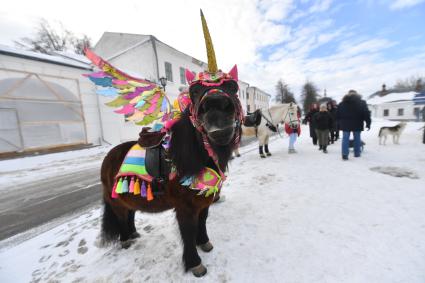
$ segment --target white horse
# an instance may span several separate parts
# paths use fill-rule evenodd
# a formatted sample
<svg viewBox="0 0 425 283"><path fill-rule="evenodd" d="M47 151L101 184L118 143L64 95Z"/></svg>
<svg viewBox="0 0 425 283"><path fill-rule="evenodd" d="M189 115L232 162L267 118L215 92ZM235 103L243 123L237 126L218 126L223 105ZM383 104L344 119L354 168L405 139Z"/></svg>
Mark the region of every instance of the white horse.
<svg viewBox="0 0 425 283"><path fill-rule="evenodd" d="M284 104L275 105L266 110L262 110L262 117L260 125L256 127L248 127L242 126L242 136L256 136L259 142L259 153L261 158L265 158L267 154L267 156L271 156L268 146L269 137L272 133L273 126L276 130L279 123L287 123L291 125L299 123L297 114L298 108L295 103L290 103ZM236 156L240 156L238 149L236 149L235 152ZM264 146L265 155L263 151L263 146Z"/></svg>

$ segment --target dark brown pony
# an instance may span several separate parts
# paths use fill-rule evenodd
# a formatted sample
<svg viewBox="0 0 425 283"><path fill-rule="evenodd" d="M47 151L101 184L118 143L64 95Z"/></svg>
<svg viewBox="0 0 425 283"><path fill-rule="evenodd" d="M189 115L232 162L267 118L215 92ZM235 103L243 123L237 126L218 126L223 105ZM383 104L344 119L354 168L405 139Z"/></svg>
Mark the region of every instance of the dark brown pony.
<svg viewBox="0 0 425 283"><path fill-rule="evenodd" d="M112 149L104 159L101 169L101 179L103 186L104 209L101 234L103 242L110 242L120 240L123 247L128 249L133 239L140 237L136 230L134 219L136 210L154 213L174 208L183 243L183 259L186 271L191 270L196 277L205 275L207 270L202 264L197 251L197 245L206 253L214 249L208 237L206 225L209 206L213 203L214 196L197 195L198 191L192 190L180 184L180 178L187 176L196 176L205 166L219 170L205 149L201 133L194 127L190 119L191 114L187 108L182 114L181 118L171 129L171 137L168 155L177 170L177 177L166 184L164 194L155 197L153 201L148 201L144 198L130 194L122 194L116 199L111 199L111 193L117 174L126 154L136 141L123 143ZM222 171L226 169L233 150L235 136L240 130L240 126L235 121L237 114L238 98L234 95L227 96L221 95L211 95L201 100L208 88L200 89L191 89L191 98L198 111L199 120L205 129L205 133L212 147L218 158L218 165ZM226 93L236 93L238 87L232 84Z"/></svg>

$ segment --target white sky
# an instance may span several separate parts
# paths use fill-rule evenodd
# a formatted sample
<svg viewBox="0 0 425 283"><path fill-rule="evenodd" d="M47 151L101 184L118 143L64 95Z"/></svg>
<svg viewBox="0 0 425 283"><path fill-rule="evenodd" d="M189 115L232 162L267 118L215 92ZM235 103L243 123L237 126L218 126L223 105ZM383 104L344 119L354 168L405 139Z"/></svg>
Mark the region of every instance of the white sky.
<svg viewBox="0 0 425 283"><path fill-rule="evenodd" d="M341 44L338 52L326 57L311 59L307 57L313 49L334 39L343 39L353 31L348 27L335 28L332 32L323 32L332 24L332 20L326 18L304 27L294 27L280 22L285 18L301 18L316 13L339 8L332 0L312 1L309 11L295 10L293 0L232 0L198 1L194 0L172 1L163 0L147 1L142 0L100 1L60 1L44 0L32 1L15 0L4 2L0 7L0 44L13 45L13 40L30 35L38 20L43 17L52 23L61 22L66 28L77 34L85 33L96 42L104 31L150 34L183 52L205 61L206 59L198 9L202 8L207 19L215 47L219 68L228 71L234 64L238 64L240 78L267 91L274 96L274 87L278 79L283 78L297 95L300 91L301 85L309 78L321 89L326 88L329 95L340 97L349 89L353 88L364 94L369 94L378 89L383 82L392 85L398 79L413 75L425 75L424 63L425 51L420 52L413 57L406 57L387 61L383 60L379 51L397 43L385 38L360 38L354 47L348 42ZM285 48L276 49L268 59L264 59L259 51L266 46L283 43ZM389 3L391 9L415 5L422 1L398 0ZM301 0L302 4L310 0ZM311 41L312 34L316 39Z"/></svg>

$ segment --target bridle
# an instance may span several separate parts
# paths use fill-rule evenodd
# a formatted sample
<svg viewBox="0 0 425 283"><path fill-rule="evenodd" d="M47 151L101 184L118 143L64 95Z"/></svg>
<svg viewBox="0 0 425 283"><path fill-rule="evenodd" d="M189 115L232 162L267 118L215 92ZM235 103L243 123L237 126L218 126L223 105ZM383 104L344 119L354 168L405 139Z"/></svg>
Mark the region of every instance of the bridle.
<svg viewBox="0 0 425 283"><path fill-rule="evenodd" d="M198 116L199 110L206 98L212 95L218 95L228 97L232 102L235 108L235 120L233 125L235 132L233 138L231 142L233 148L235 148L239 145L241 138L241 127L244 118L241 104L236 94L230 94L218 87L211 86L203 92L201 97L196 104L192 101L189 105L190 119L192 124L201 135L204 144L204 148L207 150L208 154L213 160L216 166L223 181L227 178L224 173L221 169L218 160L218 158L213 149L207 136L207 133L204 127L203 123Z"/></svg>

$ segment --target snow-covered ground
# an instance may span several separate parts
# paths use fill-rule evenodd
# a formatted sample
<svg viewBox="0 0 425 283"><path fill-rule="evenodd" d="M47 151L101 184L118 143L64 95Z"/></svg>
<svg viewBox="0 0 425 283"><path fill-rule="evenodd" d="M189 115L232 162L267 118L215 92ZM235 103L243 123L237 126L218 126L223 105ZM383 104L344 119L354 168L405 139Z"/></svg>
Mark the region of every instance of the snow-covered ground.
<svg viewBox="0 0 425 283"><path fill-rule="evenodd" d="M371 132L364 132L365 152L361 158L350 157L349 161L341 160L340 143L330 146L327 156L312 146L306 127L296 146L299 154L287 155L287 139L275 139L270 146L273 156L264 160L259 158L255 145L244 148L242 156L231 163L229 178L224 187L226 201L212 206L208 220L209 235L215 247L211 253L199 253L209 271L203 279L196 279L190 274L184 274L181 259L181 243L175 219L171 211L155 215L136 213L136 225L142 236L129 250L122 250L116 246L104 248L97 247L101 207L95 207L60 225L31 239L12 246L0 243L0 282L188 282L410 282L425 282L425 146L421 142L421 123L409 123L398 145L378 146L377 133L381 125L392 125L396 123L374 121Z"/></svg>

